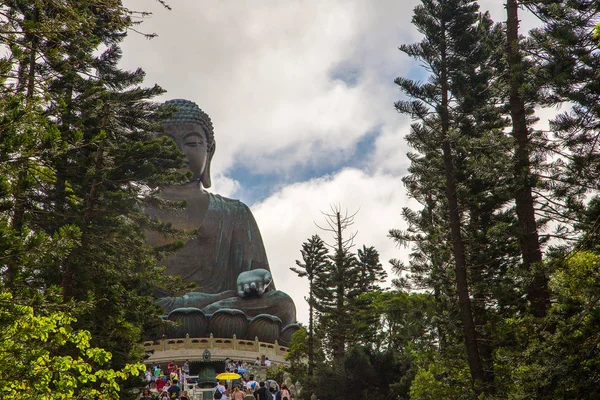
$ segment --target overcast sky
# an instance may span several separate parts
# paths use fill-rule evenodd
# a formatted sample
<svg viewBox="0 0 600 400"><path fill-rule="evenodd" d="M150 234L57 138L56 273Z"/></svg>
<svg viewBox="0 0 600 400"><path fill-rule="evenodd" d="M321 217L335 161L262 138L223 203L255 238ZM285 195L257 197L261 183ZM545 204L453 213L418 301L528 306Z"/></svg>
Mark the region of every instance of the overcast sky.
<svg viewBox="0 0 600 400"><path fill-rule="evenodd" d="M332 241L331 235L319 231L314 222L324 225L323 211L330 211L330 205L338 205L352 213L359 210L350 233L356 232L355 245L375 246L387 270L391 258L407 259L408 249L397 247L387 236L389 229L405 227L400 214L402 207L418 206L407 198L401 179L406 173L408 149L404 141L411 121L394 111L393 103L401 96L393 81L398 76L420 78L424 73L419 64L399 51L398 46L420 40L420 36L411 24L412 12L417 0L287 0L283 1L235 0L171 0L172 11L167 11L153 0L123 0L130 9L150 11L154 14L139 27L140 31L159 34L149 41L140 35L130 34L124 44L123 67L129 69L140 67L147 72L146 85L157 83L168 91L160 100L182 98L195 101L213 120L217 149L212 165L213 185L210 191L241 200L250 206L261 230L277 287L294 297L299 321L308 322L308 307L305 301L308 283L289 270L301 256L299 251L305 239L318 232L325 241ZM490 11L497 22L504 19L503 0L481 0L481 7Z"/></svg>

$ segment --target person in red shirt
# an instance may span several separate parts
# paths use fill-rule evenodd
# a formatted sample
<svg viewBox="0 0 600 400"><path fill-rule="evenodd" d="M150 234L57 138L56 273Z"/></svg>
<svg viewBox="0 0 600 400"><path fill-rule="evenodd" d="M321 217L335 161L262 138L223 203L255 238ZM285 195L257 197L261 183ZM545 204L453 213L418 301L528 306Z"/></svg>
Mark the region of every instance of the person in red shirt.
<svg viewBox="0 0 600 400"><path fill-rule="evenodd" d="M163 376L158 378L156 382L156 387L158 391L160 393L166 384L166 377Z"/></svg>
<svg viewBox="0 0 600 400"><path fill-rule="evenodd" d="M176 367L176 365L174 361L171 361L168 365L168 369L169 377L170 375Z"/></svg>

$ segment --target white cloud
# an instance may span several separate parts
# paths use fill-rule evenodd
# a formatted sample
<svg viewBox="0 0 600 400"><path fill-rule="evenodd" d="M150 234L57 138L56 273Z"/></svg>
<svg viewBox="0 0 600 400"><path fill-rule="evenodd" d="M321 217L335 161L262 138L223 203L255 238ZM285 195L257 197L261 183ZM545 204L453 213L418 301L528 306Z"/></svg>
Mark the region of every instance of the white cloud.
<svg viewBox="0 0 600 400"><path fill-rule="evenodd" d="M186 98L196 101L213 119L218 147L213 166L215 171L224 171L235 163L242 163L258 172L276 168L282 170L350 156L355 142L374 126L391 125L390 130L395 131L403 121L395 115L392 105L397 96L393 81L396 76L407 72L409 65L401 62L402 56L396 47L403 42L413 40L414 32L407 30L414 2L349 0L328 1L304 0L278 2L238 1L172 2L173 11L162 10L156 3L145 0L127 0L126 4L133 9L151 9L155 15L141 26L142 31L159 33L158 37L149 41L132 34L125 44L123 66L131 68L141 66L147 73L147 83L157 82L169 91L164 98ZM332 72L347 66L356 69L358 81L352 86L331 78Z"/></svg>
<svg viewBox="0 0 600 400"><path fill-rule="evenodd" d="M401 207L410 203L406 196L402 183L397 176L382 174L369 175L357 169L346 169L333 176L327 176L288 186L252 207L253 212L261 231L268 255L274 279L278 289L288 293L295 301L299 320L304 322L308 321L308 308L303 298L308 292L307 280L298 278L289 268L295 265L295 260L301 259L300 249L303 242L314 234L319 234L327 243L332 241L331 235L318 229L314 224L325 225L325 219L321 212L329 212L331 205L339 205L351 214L358 210L354 225L348 229L347 235L357 232L355 243L358 248L364 245L373 246L379 251L382 264L390 272L388 260L392 258L406 259L407 250L403 248L399 249L387 235L390 228L400 228L405 226L400 215Z"/></svg>
<svg viewBox="0 0 600 400"><path fill-rule="evenodd" d="M324 162L340 162L352 155L353 145L372 128L380 127L383 136L377 144L378 154L372 161L389 171L405 168L400 155L406 153L406 146L398 134L406 131L407 121L394 112L393 103L401 95L393 83L394 77L407 75L418 65L396 49L400 44L420 41L420 36L410 23L417 0L402 1L338 0L293 0L282 2L250 1L170 1L174 11L166 11L157 2L146 0L126 0L127 7L154 11L154 16L141 25L141 31L158 33L158 37L149 41L134 33L125 42L123 66L130 68L141 67L147 72L147 83L157 82L169 91L164 98L186 98L196 101L213 119L218 147L212 170L222 172L239 163L259 173L275 169L283 171ZM504 20L504 3L497 0L482 0L482 9L489 8L498 20ZM353 86L332 78L332 71L351 70L357 80ZM524 26L530 26L530 18L523 12Z"/></svg>
<svg viewBox="0 0 600 400"><path fill-rule="evenodd" d="M211 177L212 185L209 191L219 194L225 197L231 197L235 196L240 189L240 183L235 180L220 174L214 177Z"/></svg>

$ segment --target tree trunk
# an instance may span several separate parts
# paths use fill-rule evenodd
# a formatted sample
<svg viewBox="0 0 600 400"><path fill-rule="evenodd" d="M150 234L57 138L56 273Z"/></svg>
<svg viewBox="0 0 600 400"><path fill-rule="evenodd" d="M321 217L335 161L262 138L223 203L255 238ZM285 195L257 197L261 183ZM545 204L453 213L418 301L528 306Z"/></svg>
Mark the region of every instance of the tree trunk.
<svg viewBox="0 0 600 400"><path fill-rule="evenodd" d="M345 289L344 280L345 276L344 256L344 252L342 236L342 224L340 212L336 212L337 224L337 250L336 271L337 277L336 302L337 300L336 308L338 325L335 329L336 333L334 338L333 349L333 355L335 360L340 360L344 357L345 343L345 330L347 327L347 319L345 305Z"/></svg>
<svg viewBox="0 0 600 400"><path fill-rule="evenodd" d="M479 352L484 371L484 381L489 394L495 392L494 381L494 354L495 344L490 334L486 332L484 327L490 322L489 316L489 312L486 306L488 295L485 288L476 286L472 291L472 306L474 322L476 329L484 328L483 332L479 329L478 344ZM470 223L468 228L472 233L472 239L476 244L476 246L481 246L481 239L476 236L478 231L487 232L490 227L489 218L480 214L476 206L470 209ZM487 258L484 253L474 250L476 254L472 254L471 259L471 265L477 265L471 268L471 282L485 282L486 277L482 273L485 264L487 266ZM489 244L486 243L486 248Z"/></svg>
<svg viewBox="0 0 600 400"><path fill-rule="evenodd" d="M17 235L21 235L23 230L27 197L27 182L29 174L29 161L26 154L22 159L16 185L16 191L14 195L14 209L11 220L11 226ZM28 63L28 72L26 85L22 79L24 78L21 74L25 69L23 63L20 64L19 71L20 77L16 87L22 91L26 86L26 90L25 96L27 109L33 107L33 100L35 92L36 61L39 38L35 33L25 35L30 44L30 51ZM10 287L15 281L19 272L19 266L20 262L15 258L8 264L5 275L5 283ZM39 13L36 7L32 17L32 22L37 22L39 18Z"/></svg>
<svg viewBox="0 0 600 400"><path fill-rule="evenodd" d="M527 126L525 105L520 90L524 83L523 67L519 47L519 31L518 8L517 0L507 0L507 57L510 76L509 80L510 90L510 108L512 123L512 134L515 140L515 152L514 175L516 188L514 193L517 215L519 223L519 237L524 269L529 271L542 261L542 256L537 229L532 191L534 181L531 171L528 127ZM531 304L532 315L543 318L549 305L548 280L544 273L535 271L528 289L528 297Z"/></svg>
<svg viewBox="0 0 600 400"><path fill-rule="evenodd" d="M309 325L308 348L308 374L311 378L314 374L314 342L313 323L314 313L313 304L314 300L313 291L313 279L311 276L309 283Z"/></svg>
<svg viewBox="0 0 600 400"><path fill-rule="evenodd" d="M65 209L67 201L66 188L69 174L68 171L68 160L69 156L67 152L63 152L57 159L55 162L55 175L56 177L54 198L56 212L61 216L65 215ZM60 124L61 138L62 143L67 142L72 130L72 122L73 118L72 111L73 85L69 83L65 95L65 99L66 107L65 111L61 116L62 123ZM51 227L52 232L59 229L62 224L62 219L57 219L60 222Z"/></svg>
<svg viewBox="0 0 600 400"><path fill-rule="evenodd" d="M81 228L82 232L82 239L81 248L85 250L88 237L85 233L91 223L94 213L96 204L98 200L97 195L98 186L102 180L98 177L102 172L104 165L104 149L106 138L99 142L94 166L96 177L94 177L88 194L85 201L86 206L84 213L84 226ZM65 266L62 280L63 298L67 301L71 299L75 296L75 279L77 272L75 268L75 264L70 258L65 262ZM103 107L104 114L101 126L102 130L107 126L109 113L109 107L107 102ZM72 252L74 254L79 252Z"/></svg>
<svg viewBox="0 0 600 400"><path fill-rule="evenodd" d="M432 259L432 276L434 277L433 282L433 295L436 305L439 309L443 309L441 298L441 285L440 281L442 274L442 269L437 259ZM426 201L428 213L427 214L429 226L428 229L431 232L434 226L434 218L433 216L435 203L430 193L426 193ZM441 351L446 350L446 333L439 321L436 324L436 329L439 340L439 346Z"/></svg>
<svg viewBox="0 0 600 400"><path fill-rule="evenodd" d="M461 223L457 197L451 146L448 136L450 123L449 118L449 89L447 71L447 53L445 39L446 32L445 21L442 21L440 35L442 35L441 56L441 102L440 113L443 142L442 146L446 181L446 193L449 209L450 224L453 247L453 253L455 261L455 275L457 292L469 367L475 390L477 394L481 393L481 385L484 381L484 373L480 357L470 301L465 252L461 232ZM442 7L446 6L442 3Z"/></svg>
<svg viewBox="0 0 600 400"><path fill-rule="evenodd" d="M455 278L460 311L462 322L468 361L472 378L477 389L479 383L484 382L484 375L480 357L470 300L464 246L460 230L460 216L458 210L458 204L456 194L456 183L454 179L450 143L446 138L443 147L443 154L445 167L446 185L446 193L449 206L451 231L453 246L453 253L455 260Z"/></svg>

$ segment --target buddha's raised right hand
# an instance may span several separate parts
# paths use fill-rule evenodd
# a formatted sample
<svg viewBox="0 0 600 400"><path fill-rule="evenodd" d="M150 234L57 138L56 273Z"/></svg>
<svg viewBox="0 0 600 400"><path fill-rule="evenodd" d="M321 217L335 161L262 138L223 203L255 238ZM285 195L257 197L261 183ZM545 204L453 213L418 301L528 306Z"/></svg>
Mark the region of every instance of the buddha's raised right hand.
<svg viewBox="0 0 600 400"><path fill-rule="evenodd" d="M237 292L240 297L250 297L255 295L262 296L272 281L272 275L267 269L256 269L242 272L238 275L237 282Z"/></svg>

